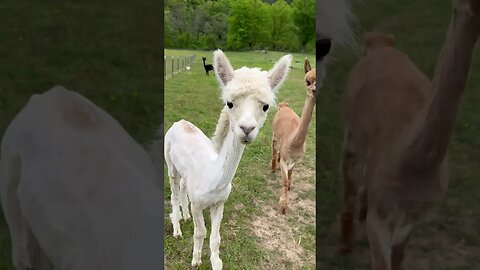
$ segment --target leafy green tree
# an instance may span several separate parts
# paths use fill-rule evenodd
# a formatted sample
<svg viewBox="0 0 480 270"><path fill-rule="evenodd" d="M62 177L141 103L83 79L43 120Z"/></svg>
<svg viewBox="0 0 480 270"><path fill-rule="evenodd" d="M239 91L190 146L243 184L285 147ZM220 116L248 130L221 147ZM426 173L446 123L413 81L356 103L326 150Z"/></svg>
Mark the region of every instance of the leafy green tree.
<svg viewBox="0 0 480 270"><path fill-rule="evenodd" d="M236 1L232 0L230 3L230 15L228 19L228 25L227 44L229 48L236 49L242 49L247 48L252 49L258 45L265 45L266 41L270 39L271 35L268 27L271 21L268 10L268 4L265 3L259 0L240 0Z"/></svg>
<svg viewBox="0 0 480 270"><path fill-rule="evenodd" d="M297 34L297 28L294 21L293 9L288 3L283 0L278 0L270 6L270 15L272 20L271 35L271 46L273 50L287 50L296 51L299 49L300 43Z"/></svg>
<svg viewBox="0 0 480 270"><path fill-rule="evenodd" d="M314 41L315 35L315 28L316 30L315 21L315 14L316 16L315 7L315 0L293 0L291 5L292 5L294 12L294 20L296 25L298 29L298 34L302 48L302 51L304 51L308 43Z"/></svg>

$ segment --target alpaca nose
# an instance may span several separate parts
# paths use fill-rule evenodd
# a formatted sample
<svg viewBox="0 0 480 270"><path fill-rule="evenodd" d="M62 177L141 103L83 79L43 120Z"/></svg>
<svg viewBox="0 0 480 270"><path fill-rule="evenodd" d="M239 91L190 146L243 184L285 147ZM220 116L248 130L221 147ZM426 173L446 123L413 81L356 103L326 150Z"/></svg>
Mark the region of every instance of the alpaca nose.
<svg viewBox="0 0 480 270"><path fill-rule="evenodd" d="M250 126L248 127L244 126L240 126L240 127L247 136L255 127L256 126Z"/></svg>

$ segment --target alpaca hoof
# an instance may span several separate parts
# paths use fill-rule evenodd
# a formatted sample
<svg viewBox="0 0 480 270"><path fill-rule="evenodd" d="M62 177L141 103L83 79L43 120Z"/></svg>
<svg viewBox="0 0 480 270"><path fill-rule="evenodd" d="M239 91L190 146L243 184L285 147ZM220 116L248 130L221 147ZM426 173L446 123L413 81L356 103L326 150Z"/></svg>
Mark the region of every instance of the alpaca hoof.
<svg viewBox="0 0 480 270"><path fill-rule="evenodd" d="M174 232L173 235L174 238L178 239L182 238L182 232L181 231L179 232Z"/></svg>
<svg viewBox="0 0 480 270"><path fill-rule="evenodd" d="M223 264L222 260L218 258L219 259L211 260L212 268L212 270L222 270L223 266Z"/></svg>
<svg viewBox="0 0 480 270"><path fill-rule="evenodd" d="M185 220L185 221L190 219L191 217L188 213L184 215L183 216L183 220Z"/></svg>
<svg viewBox="0 0 480 270"><path fill-rule="evenodd" d="M288 208L285 206L280 206L280 213L284 215L288 214L287 213Z"/></svg>
<svg viewBox="0 0 480 270"><path fill-rule="evenodd" d="M196 263L192 263L191 269L194 270L195 270L199 269L201 262L202 261L200 261Z"/></svg>

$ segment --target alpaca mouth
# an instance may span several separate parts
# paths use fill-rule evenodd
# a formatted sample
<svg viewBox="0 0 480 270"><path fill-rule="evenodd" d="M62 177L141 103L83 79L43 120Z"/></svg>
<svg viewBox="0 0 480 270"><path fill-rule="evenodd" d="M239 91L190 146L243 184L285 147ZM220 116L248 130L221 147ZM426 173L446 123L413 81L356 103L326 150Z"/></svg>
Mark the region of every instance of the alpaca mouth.
<svg viewBox="0 0 480 270"><path fill-rule="evenodd" d="M247 136L242 138L241 138L240 142L243 144L247 144L251 143L252 139Z"/></svg>
<svg viewBox="0 0 480 270"><path fill-rule="evenodd" d="M249 144L251 141L247 139L242 139L241 143L244 144Z"/></svg>

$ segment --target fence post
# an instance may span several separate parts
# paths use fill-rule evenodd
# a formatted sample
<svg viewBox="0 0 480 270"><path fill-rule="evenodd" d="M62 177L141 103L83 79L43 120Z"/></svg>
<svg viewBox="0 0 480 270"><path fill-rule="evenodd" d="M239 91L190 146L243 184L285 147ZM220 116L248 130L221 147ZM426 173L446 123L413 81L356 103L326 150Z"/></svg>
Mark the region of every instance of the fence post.
<svg viewBox="0 0 480 270"><path fill-rule="evenodd" d="M171 68L172 75L172 79L174 76L174 56L172 56L172 70Z"/></svg>

